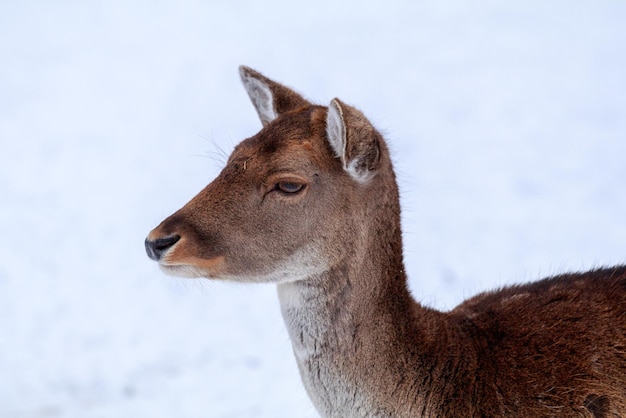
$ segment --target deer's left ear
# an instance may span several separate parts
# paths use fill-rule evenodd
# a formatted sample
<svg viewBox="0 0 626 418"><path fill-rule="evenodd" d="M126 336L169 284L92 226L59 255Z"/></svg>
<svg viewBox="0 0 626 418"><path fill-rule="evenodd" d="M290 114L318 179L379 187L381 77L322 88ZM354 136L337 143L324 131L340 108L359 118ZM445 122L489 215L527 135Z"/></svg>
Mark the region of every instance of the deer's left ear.
<svg viewBox="0 0 626 418"><path fill-rule="evenodd" d="M245 88L264 126L268 124L283 113L302 107L311 106L309 102L293 90L267 78L258 72L246 66L239 66L240 75Z"/></svg>
<svg viewBox="0 0 626 418"><path fill-rule="evenodd" d="M342 102L338 99L333 99L328 108L326 129L328 140L335 153L336 157L341 160L344 170L360 183L365 183L375 174L380 162L380 153L379 134L364 115L358 110Z"/></svg>

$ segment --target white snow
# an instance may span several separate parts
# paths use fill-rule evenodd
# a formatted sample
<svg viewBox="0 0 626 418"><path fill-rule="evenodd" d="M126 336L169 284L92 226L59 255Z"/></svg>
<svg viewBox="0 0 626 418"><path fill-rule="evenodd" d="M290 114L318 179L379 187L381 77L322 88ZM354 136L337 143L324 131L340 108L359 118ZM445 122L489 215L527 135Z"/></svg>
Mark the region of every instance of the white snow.
<svg viewBox="0 0 626 418"><path fill-rule="evenodd" d="M143 239L150 230L209 182L235 144L262 126L239 81L237 65L246 64L326 105L334 96L361 109L385 134L394 152L403 198L407 264L414 296L430 306L447 309L479 291L566 271L626 262L626 3L606 0L587 2L525 0L499 2L436 1L344 2L235 1L117 2L3 2L0 14L0 417L122 418L149 417L312 417L317 416L302 388L273 285L237 285L166 277L144 253Z"/></svg>

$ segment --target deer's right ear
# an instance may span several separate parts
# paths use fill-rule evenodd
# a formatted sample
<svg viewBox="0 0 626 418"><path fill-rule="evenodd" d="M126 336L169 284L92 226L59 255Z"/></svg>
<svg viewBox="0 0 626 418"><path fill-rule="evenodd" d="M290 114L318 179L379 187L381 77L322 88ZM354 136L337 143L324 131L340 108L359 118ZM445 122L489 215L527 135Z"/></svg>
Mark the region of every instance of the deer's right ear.
<svg viewBox="0 0 626 418"><path fill-rule="evenodd" d="M302 107L311 106L309 102L297 93L287 87L282 85L267 78L258 72L246 66L240 66L239 71L244 86L256 110L264 127L283 113Z"/></svg>
<svg viewBox="0 0 626 418"><path fill-rule="evenodd" d="M379 135L364 115L358 110L342 102L338 99L333 99L328 108L326 124L326 131L328 140L336 155L342 163L344 170L360 183L365 183L374 176L379 166L380 158L380 152Z"/></svg>

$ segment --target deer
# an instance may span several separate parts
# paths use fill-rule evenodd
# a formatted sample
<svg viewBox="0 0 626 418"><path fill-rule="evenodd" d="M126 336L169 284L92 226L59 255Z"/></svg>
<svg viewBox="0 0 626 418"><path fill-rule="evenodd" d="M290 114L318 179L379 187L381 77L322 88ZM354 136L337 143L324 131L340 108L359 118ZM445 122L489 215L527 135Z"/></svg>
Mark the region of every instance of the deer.
<svg viewBox="0 0 626 418"><path fill-rule="evenodd" d="M319 415L329 417L626 417L626 266L604 267L581 273L568 273L478 294L446 312L422 305L410 294L404 265L399 192L387 142L360 110L336 98L327 106L312 104L300 94L250 68L241 65L240 77L263 126L259 133L238 143L219 175L186 204L151 231L144 242L147 253L169 275L241 282L275 283L282 314L304 387Z"/></svg>

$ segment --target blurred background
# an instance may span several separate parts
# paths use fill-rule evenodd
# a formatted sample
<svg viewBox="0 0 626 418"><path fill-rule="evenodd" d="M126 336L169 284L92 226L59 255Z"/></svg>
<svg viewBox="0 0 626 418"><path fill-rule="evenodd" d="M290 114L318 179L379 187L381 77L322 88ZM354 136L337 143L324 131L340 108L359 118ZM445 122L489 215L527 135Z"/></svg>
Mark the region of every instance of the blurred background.
<svg viewBox="0 0 626 418"><path fill-rule="evenodd" d="M235 144L257 132L261 125L239 81L237 66L244 63L326 105L334 96L360 108L385 135L393 151L402 193L405 253L412 292L422 303L445 311L477 292L571 270L579 270L626 262L626 3L613 1L385 1L187 1L2 2L0 13L0 417L182 417L312 417L317 416L301 385L273 285L238 285L166 277L144 254L143 239L154 226L193 196L216 175Z"/></svg>

